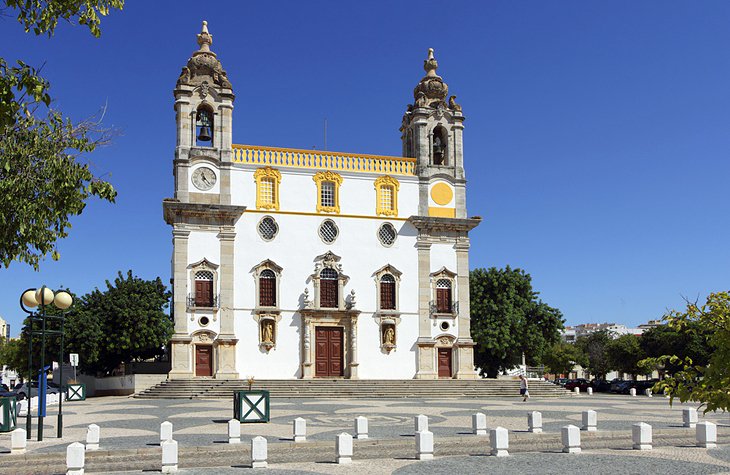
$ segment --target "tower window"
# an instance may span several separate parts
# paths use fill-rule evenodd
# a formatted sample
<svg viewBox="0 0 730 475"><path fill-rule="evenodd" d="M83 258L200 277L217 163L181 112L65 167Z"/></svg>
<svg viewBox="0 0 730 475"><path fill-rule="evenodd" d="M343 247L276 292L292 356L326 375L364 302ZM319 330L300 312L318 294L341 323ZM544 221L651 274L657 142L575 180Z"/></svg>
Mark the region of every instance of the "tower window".
<svg viewBox="0 0 730 475"><path fill-rule="evenodd" d="M198 108L196 115L196 145L201 146L213 146L213 135L214 125L213 112L206 106L202 106Z"/></svg>
<svg viewBox="0 0 730 475"><path fill-rule="evenodd" d="M330 268L324 268L320 274L320 307L327 308L334 308L338 307L338 272Z"/></svg>
<svg viewBox="0 0 730 475"><path fill-rule="evenodd" d="M439 313L452 313L452 284L450 279L439 279L436 283L436 311Z"/></svg>
<svg viewBox="0 0 730 475"><path fill-rule="evenodd" d="M261 272L259 279L259 305L267 307L276 307L276 274L271 270L268 269Z"/></svg>
<svg viewBox="0 0 730 475"><path fill-rule="evenodd" d="M213 276L212 272L206 271L200 271L195 274L195 305L201 307L213 307L214 298L213 291Z"/></svg>

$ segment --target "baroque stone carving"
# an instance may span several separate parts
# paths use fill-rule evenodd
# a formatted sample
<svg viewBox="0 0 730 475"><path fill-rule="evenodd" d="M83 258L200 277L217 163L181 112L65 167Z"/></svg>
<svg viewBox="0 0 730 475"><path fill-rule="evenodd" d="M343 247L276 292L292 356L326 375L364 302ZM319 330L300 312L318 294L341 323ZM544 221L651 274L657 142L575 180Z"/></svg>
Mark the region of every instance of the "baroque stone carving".
<svg viewBox="0 0 730 475"><path fill-rule="evenodd" d="M424 68L426 74L414 89L415 108L432 107L436 108L444 105L448 92L448 86L441 77L436 74L438 63L433 54L433 48L429 48L428 53L428 57L424 62Z"/></svg>
<svg viewBox="0 0 730 475"><path fill-rule="evenodd" d="M227 73L223 68L215 53L210 50L212 43L212 35L208 32L207 23L204 20L201 33L197 35L197 42L199 46L199 50L193 53L192 57L188 61L187 65L182 71L177 81L177 85L201 85L209 79L216 85L225 88L231 89L233 87L227 77Z"/></svg>
<svg viewBox="0 0 730 475"><path fill-rule="evenodd" d="M457 96L453 95L449 98L449 108L454 111L457 112L461 112L462 110L462 106L456 103L456 97Z"/></svg>

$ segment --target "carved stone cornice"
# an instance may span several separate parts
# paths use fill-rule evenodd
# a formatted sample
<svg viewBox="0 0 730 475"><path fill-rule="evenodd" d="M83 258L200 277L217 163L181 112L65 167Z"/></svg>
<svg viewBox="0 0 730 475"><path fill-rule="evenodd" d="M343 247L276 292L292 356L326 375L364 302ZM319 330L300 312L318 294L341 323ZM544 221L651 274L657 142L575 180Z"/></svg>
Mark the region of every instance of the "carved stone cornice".
<svg viewBox="0 0 730 475"><path fill-rule="evenodd" d="M418 230L420 234L433 234L441 232L454 232L467 233L479 225L482 220L481 216L463 219L455 218L434 217L424 216L409 216L408 221Z"/></svg>
<svg viewBox="0 0 730 475"><path fill-rule="evenodd" d="M246 206L214 204L190 203L183 203L174 199L165 199L163 202L163 213L166 224L173 225L181 223L200 224L223 226L234 226L237 221L246 209Z"/></svg>

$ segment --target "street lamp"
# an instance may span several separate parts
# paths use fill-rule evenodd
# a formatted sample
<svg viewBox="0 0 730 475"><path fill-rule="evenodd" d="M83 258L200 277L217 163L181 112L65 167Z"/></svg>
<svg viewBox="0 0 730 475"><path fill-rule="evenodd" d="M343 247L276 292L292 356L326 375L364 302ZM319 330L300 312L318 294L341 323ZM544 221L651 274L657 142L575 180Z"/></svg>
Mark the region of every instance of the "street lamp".
<svg viewBox="0 0 730 475"><path fill-rule="evenodd" d="M28 320L29 349L28 364L29 377L28 386L28 405L26 419L27 438L31 439L31 407L33 367L32 362L32 343L34 334L41 335L41 356L39 376L39 393L42 386L40 376L45 370L45 348L46 334L53 334L60 335L59 364L59 377L60 381L59 406L57 429L57 437L62 438L63 420L62 411L63 395L64 327L65 317L68 312L64 312L60 316L46 315L46 307L52 303L57 309L66 310L74 303L71 295L65 291L59 291L54 295L53 291L45 286L38 289L28 289L22 293L20 300L20 307L29 315ZM41 400L39 396L38 421L38 441L43 441L43 423L45 407L41 408ZM60 321L60 330L50 330L45 326L48 319ZM33 322L41 322L41 330L33 330ZM39 306L39 311L29 310Z"/></svg>

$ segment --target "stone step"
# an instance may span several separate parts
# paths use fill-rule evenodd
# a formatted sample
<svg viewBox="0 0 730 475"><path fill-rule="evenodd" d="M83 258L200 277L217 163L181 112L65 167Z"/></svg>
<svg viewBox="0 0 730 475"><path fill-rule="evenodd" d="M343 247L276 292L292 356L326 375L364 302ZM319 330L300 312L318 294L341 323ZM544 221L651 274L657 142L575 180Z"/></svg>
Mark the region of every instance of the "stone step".
<svg viewBox="0 0 730 475"><path fill-rule="evenodd" d="M464 380L363 380L318 379L314 380L256 380L251 389L267 389L273 398L301 397L319 398L324 397L349 398L424 398L443 397L447 398L462 397L504 397L517 395L520 381L512 380L496 380L484 379L468 381ZM196 398L225 399L231 398L234 390L248 389L248 384L242 380L189 379L165 381L135 395L139 398L163 399ZM572 394L564 389L544 381L532 381L530 385L531 395L543 397L559 397Z"/></svg>

